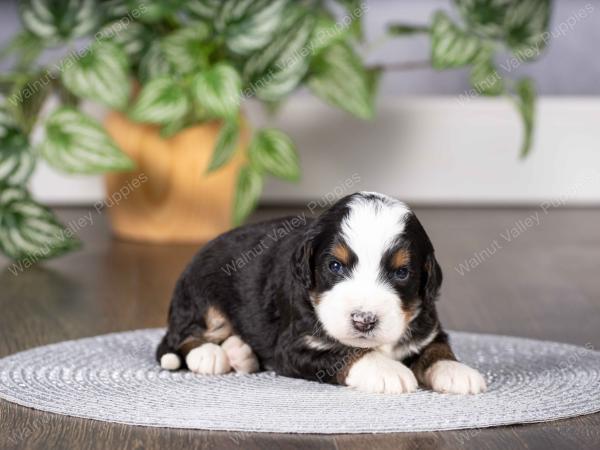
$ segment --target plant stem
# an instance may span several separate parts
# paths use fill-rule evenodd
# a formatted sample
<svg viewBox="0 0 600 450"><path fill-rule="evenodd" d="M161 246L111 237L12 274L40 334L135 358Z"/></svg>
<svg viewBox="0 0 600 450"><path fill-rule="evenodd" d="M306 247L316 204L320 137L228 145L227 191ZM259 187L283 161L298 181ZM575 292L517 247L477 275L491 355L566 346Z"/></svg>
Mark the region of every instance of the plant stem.
<svg viewBox="0 0 600 450"><path fill-rule="evenodd" d="M407 62L401 62L386 64L375 65L369 68L373 69L377 69L385 71L399 71L416 70L427 69L431 68L431 61L409 61Z"/></svg>

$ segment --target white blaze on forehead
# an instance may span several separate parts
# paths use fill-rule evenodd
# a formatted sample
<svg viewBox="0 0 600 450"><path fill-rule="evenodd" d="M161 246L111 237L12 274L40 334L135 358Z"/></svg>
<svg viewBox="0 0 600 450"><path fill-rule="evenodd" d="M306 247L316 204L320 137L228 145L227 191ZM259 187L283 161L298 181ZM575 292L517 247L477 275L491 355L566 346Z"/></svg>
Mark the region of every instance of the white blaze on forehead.
<svg viewBox="0 0 600 450"><path fill-rule="evenodd" d="M406 217L410 210L406 205L394 199L377 194L366 193L353 199L349 203L349 213L341 224L341 234L347 245L357 255L357 263L348 277L338 282L328 291L321 294L316 310L325 330L333 337L348 345L363 347L375 346L387 343L397 342L406 329L406 319L401 307L401 301L392 286L380 277L382 257L404 230ZM378 322L369 340L361 339L353 328L350 319L352 311L369 311L377 316Z"/></svg>
<svg viewBox="0 0 600 450"><path fill-rule="evenodd" d="M390 197L375 193L361 193L365 195L373 195L378 198L366 198L359 196L349 202L349 214L343 221L341 225L341 233L346 243L358 257L358 266L354 269L364 275L366 270L376 277L379 272L382 257L397 238L404 230L406 218L410 211L407 205Z"/></svg>

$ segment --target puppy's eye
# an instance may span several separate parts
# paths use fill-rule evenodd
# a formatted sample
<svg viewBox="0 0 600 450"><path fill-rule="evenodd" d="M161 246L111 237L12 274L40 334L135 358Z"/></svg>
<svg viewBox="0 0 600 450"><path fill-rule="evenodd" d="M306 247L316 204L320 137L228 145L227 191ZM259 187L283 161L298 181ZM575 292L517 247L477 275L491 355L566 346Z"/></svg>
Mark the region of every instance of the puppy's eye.
<svg viewBox="0 0 600 450"><path fill-rule="evenodd" d="M334 260L329 263L329 270L334 273L337 274L339 274L343 273L343 265L338 261Z"/></svg>
<svg viewBox="0 0 600 450"><path fill-rule="evenodd" d="M401 280L406 280L409 276L409 271L407 267L401 267L397 269L393 273L395 278Z"/></svg>

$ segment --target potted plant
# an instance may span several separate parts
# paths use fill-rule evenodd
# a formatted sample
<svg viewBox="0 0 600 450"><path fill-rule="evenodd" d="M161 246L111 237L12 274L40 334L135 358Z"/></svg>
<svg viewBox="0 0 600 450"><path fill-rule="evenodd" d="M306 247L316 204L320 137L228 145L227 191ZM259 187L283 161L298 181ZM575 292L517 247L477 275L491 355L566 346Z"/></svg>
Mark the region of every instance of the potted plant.
<svg viewBox="0 0 600 450"><path fill-rule="evenodd" d="M273 175L292 182L300 178L299 157L292 141L281 129L254 129L241 108L247 99L259 100L271 112L302 85L327 102L359 118L372 119L378 77L384 69L398 66L366 66L359 52L363 39L361 22L369 6L357 0L339 0L337 6L325 1L257 0L195 0L167 2L146 0L72 0L67 2L32 0L19 3L23 29L3 50L0 57L13 57L13 66L0 80L4 100L0 114L0 249L13 259L52 257L76 247L76 238L55 218L51 211L33 200L25 188L37 158L43 158L49 165L68 173L107 173L107 196L126 185L135 185L126 201L108 209L116 235L158 241L202 241L244 221L259 199L265 175ZM431 65L439 70L469 67L475 94L513 97L524 122L523 156L531 146L535 93L531 79L512 81L495 70L494 54L507 49L523 62L536 58L544 47L550 7L548 0L455 0L459 20L439 11L428 25L390 24L387 34L392 37L420 33L431 36ZM82 112L81 101L100 103L110 111L102 125ZM50 63L41 63L40 55L51 46L68 51Z"/></svg>

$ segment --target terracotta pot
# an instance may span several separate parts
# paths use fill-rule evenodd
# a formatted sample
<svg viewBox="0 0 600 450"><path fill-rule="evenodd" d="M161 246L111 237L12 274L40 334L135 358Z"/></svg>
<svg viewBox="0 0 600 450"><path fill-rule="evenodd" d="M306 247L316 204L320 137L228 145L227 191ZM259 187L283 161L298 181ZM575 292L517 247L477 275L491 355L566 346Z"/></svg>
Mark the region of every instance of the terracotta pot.
<svg viewBox="0 0 600 450"><path fill-rule="evenodd" d="M134 172L112 173L106 176L107 208L114 233L120 238L156 242L205 242L230 228L232 223L232 211L237 174L244 161L243 152L239 149L246 146L248 136L247 130L242 130L238 149L232 159L224 166L212 173L206 174L220 127L220 122L212 122L188 128L167 139L161 137L158 128L133 122L120 113L110 113L105 120L105 128L121 149L138 164Z"/></svg>

